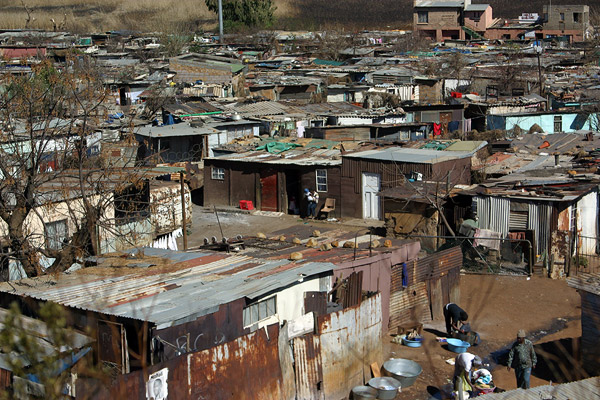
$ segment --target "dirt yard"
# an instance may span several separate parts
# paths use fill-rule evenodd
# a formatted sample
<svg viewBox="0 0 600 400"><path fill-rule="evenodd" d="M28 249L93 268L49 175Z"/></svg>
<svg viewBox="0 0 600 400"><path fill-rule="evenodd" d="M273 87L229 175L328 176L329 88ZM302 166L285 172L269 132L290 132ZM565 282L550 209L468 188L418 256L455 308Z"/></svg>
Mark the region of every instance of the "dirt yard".
<svg viewBox="0 0 600 400"><path fill-rule="evenodd" d="M554 281L547 278L533 277L529 280L525 277L477 275L461 275L461 307L468 311L471 327L481 335L481 345L471 348L470 352L480 355L491 371L495 385L506 390L517 388L514 371L506 371L506 356L509 347L516 338L518 329L524 329L534 343L539 362L532 374L531 386L547 385L549 381L562 382L582 378L578 374L577 361L570 358L577 348L581 334L579 293L568 287L565 281ZM384 345L391 357L411 359L421 364L423 372L415 384L403 390L397 399L444 399L438 389L447 389L454 369L446 360L457 356L435 340L437 336L444 336L445 322L441 320L424 325L424 345L420 348L411 348L390 342L391 336L387 336Z"/></svg>

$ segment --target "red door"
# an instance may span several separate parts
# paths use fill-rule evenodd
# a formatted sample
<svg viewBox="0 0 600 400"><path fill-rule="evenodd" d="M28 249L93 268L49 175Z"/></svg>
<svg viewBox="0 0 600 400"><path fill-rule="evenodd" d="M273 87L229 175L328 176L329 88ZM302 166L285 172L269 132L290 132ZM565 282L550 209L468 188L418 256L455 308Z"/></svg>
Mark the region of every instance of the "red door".
<svg viewBox="0 0 600 400"><path fill-rule="evenodd" d="M261 210L266 211L278 211L278 192L277 177L277 173L272 171L262 171L260 181L261 179Z"/></svg>

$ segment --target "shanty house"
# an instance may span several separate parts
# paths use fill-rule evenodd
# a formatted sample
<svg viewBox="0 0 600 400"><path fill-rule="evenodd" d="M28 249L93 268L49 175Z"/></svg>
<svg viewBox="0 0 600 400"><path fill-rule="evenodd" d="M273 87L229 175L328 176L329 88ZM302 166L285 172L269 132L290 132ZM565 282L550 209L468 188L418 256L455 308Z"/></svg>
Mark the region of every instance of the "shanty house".
<svg viewBox="0 0 600 400"><path fill-rule="evenodd" d="M342 159L341 186L348 189L342 192L341 211L341 217L376 219L382 219L382 198L378 195L383 189L403 185L407 179L441 182L445 185L470 184L471 156L473 152L457 152L390 147L386 148L360 151L343 155Z"/></svg>
<svg viewBox="0 0 600 400"><path fill-rule="evenodd" d="M591 376L597 376L600 372L600 274L591 274L583 273L566 279L569 286L577 289L581 297L581 326L582 330L581 345L582 364L587 373Z"/></svg>
<svg viewBox="0 0 600 400"><path fill-rule="evenodd" d="M598 180L591 176L576 177L555 175L544 177L531 177L516 173L497 181L485 184L471 192L473 196L472 210L479 220L479 228L499 233L501 238L517 234L531 242L533 247L533 262L541 261L548 266L548 272L554 277L560 277L573 272L579 267L572 262L571 255L596 255L598 242Z"/></svg>
<svg viewBox="0 0 600 400"><path fill-rule="evenodd" d="M238 206L242 200L252 201L255 208L265 211L292 212L297 208L302 208L303 190L307 188L320 193L320 201L318 208L329 198L341 199L340 176L341 155L336 143L311 139L294 142L265 142L261 149L206 158L204 162L204 205Z"/></svg>
<svg viewBox="0 0 600 400"><path fill-rule="evenodd" d="M247 67L240 60L224 57L205 54L190 53L178 56L169 59L169 69L177 74L174 79L177 82L184 82L193 83L199 81L206 84L233 84L236 78L247 71Z"/></svg>
<svg viewBox="0 0 600 400"><path fill-rule="evenodd" d="M303 315L303 294L308 291L327 292L330 288L333 265L329 263L291 263L285 260L266 262L244 256L233 256L198 252L180 253L160 249L144 248L130 253L126 274L121 273L111 265L122 265L121 257L108 257L97 260L103 271L101 275L85 272L57 277L31 278L0 286L0 302L4 305L30 297L42 302L51 301L65 306L69 312L67 318L75 329L84 331L88 328L95 330L97 342L113 346L116 351L100 348L96 356L103 362L119 366L119 371L125 373L193 351L203 350L234 339L269 324L292 320Z"/></svg>

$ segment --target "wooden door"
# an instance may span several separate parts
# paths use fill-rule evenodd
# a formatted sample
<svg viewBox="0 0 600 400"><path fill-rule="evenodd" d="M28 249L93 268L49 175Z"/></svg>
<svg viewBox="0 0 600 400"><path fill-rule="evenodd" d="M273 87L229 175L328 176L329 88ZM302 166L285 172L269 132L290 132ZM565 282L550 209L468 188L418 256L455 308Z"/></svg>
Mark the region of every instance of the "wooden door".
<svg viewBox="0 0 600 400"><path fill-rule="evenodd" d="M279 211L278 206L278 195L277 172L271 170L261 171L260 184L261 182L261 210L266 211Z"/></svg>

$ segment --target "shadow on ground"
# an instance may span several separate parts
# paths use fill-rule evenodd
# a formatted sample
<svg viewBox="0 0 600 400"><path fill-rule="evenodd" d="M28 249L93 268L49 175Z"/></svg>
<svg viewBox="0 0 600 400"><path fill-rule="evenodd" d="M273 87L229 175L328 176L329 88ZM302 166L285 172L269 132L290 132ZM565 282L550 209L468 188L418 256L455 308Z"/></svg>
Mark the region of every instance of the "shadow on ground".
<svg viewBox="0 0 600 400"><path fill-rule="evenodd" d="M589 377L585 372L582 366L580 352L580 346L581 338L565 338L559 340L536 344L534 347L538 361L536 368L532 371L532 375L544 380L560 383L564 383L582 379ZM507 364L510 347L492 353L493 358L501 365L506 366Z"/></svg>

